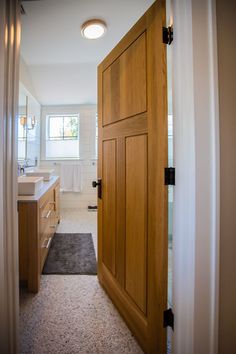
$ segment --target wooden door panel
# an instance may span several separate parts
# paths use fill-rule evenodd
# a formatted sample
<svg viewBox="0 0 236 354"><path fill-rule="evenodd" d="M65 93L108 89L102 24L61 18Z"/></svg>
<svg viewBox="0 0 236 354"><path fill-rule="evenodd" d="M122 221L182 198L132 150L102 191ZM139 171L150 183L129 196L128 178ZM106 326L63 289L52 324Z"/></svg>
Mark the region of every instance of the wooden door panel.
<svg viewBox="0 0 236 354"><path fill-rule="evenodd" d="M147 347L148 333L148 323L147 318L134 302L130 300L130 296L127 293L118 283L104 265L102 264L100 268L100 272L99 279L102 284L109 295L111 299L116 306L120 313L123 317L131 330L136 336L141 346L145 351Z"/></svg>
<svg viewBox="0 0 236 354"><path fill-rule="evenodd" d="M99 146L98 177L102 179L103 196L98 202L98 276L101 283L136 337L145 352L164 354L166 350L166 331L163 327L163 312L167 306L167 188L164 183L164 170L167 165L167 111L166 48L162 41L162 29L165 25L165 0L157 0L153 5L104 60L98 67L98 110Z"/></svg>
<svg viewBox="0 0 236 354"><path fill-rule="evenodd" d="M125 199L126 201L125 190L125 174L126 172L124 167L125 155L126 153L125 138L120 136L116 138L117 144L117 216L117 225L116 254L117 258L116 267L116 280L121 287L125 287L125 237L126 221L125 223L126 216Z"/></svg>
<svg viewBox="0 0 236 354"><path fill-rule="evenodd" d="M117 183L116 178L116 140L109 140L103 142L103 186L103 200L104 204L103 213L103 226L104 224L103 233L103 261L107 268L111 271L114 276L116 275L116 210L116 187Z"/></svg>
<svg viewBox="0 0 236 354"><path fill-rule="evenodd" d="M116 60L114 63L103 72L103 81L102 79L103 87L103 91L104 93L108 93L103 97L103 109L104 113L103 120L103 125L107 125L114 122L118 120L120 115L119 103L120 89L120 80L119 73L120 75L119 64L119 60Z"/></svg>
<svg viewBox="0 0 236 354"><path fill-rule="evenodd" d="M146 314L146 294L147 290L146 286L147 282L146 276L147 270L147 135L139 135L141 136L129 137L126 140L126 281L125 288L132 299L138 306L142 312Z"/></svg>
<svg viewBox="0 0 236 354"><path fill-rule="evenodd" d="M147 114L145 113L141 113L143 114L140 114L125 120L118 121L112 124L108 125L103 128L102 134L103 139L122 137L125 138L125 137L135 135L147 133Z"/></svg>
<svg viewBox="0 0 236 354"><path fill-rule="evenodd" d="M127 118L145 112L147 107L146 99L147 93L146 70L146 33L144 32L140 37L133 42L127 50L120 55L103 73L103 90L104 94L103 99L103 125L111 124L119 120Z"/></svg>

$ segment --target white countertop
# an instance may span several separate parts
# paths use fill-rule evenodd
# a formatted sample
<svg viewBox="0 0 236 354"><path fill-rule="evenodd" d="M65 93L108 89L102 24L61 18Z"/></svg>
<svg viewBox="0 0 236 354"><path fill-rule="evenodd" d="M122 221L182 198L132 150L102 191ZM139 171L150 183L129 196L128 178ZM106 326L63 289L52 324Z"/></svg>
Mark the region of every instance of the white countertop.
<svg viewBox="0 0 236 354"><path fill-rule="evenodd" d="M19 201L17 202L38 202L41 198L55 183L59 181L59 177L57 176L53 176L49 181L45 181L43 182L43 186L37 194L29 196L19 195L17 200Z"/></svg>

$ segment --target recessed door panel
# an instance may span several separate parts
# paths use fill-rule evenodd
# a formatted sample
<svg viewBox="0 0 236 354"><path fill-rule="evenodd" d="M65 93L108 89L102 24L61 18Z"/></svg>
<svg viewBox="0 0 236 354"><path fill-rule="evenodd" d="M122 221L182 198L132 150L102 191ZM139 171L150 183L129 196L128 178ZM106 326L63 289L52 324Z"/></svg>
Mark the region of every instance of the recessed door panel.
<svg viewBox="0 0 236 354"><path fill-rule="evenodd" d="M116 140L109 140L103 142L103 183L102 187L103 205L103 223L104 227L103 232L103 261L106 266L112 273L115 277L116 269L116 253L115 255L116 246L116 185Z"/></svg>
<svg viewBox="0 0 236 354"><path fill-rule="evenodd" d="M145 112L147 108L147 102L146 95L147 97L146 66L146 33L144 32L141 36L134 41L127 50L122 53L103 73L103 90L104 94L103 99L103 125L110 124L119 120L127 118Z"/></svg>
<svg viewBox="0 0 236 354"><path fill-rule="evenodd" d="M141 135L134 137L130 137L126 139L126 283L125 287L127 292L143 313L146 313L147 269L147 135Z"/></svg>

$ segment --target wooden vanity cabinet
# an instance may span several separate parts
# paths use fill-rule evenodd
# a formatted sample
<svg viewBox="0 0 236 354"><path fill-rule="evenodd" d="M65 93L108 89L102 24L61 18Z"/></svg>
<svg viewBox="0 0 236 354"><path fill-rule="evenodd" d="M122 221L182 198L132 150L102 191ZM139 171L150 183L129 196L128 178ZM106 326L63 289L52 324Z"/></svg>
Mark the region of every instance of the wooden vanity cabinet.
<svg viewBox="0 0 236 354"><path fill-rule="evenodd" d="M48 182L44 182L44 187L37 196L18 196L18 214L19 236L19 267L20 281L27 283L28 290L35 293L39 291L40 283L40 278L42 271L51 243L53 237L60 219L59 195L60 187L58 177L54 177Z"/></svg>

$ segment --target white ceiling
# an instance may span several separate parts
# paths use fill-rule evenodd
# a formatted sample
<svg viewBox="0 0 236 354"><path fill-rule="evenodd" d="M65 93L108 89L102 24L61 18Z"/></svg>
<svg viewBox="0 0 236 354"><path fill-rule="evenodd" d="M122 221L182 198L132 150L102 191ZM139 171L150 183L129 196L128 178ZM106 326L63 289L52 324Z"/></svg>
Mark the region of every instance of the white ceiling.
<svg viewBox="0 0 236 354"><path fill-rule="evenodd" d="M96 103L97 99L96 85L96 74L97 66L155 0L43 0L22 2L27 15L22 16L22 31L21 54L27 65L38 100L44 105L63 104L81 104ZM90 41L83 38L80 33L80 26L87 20L93 18L101 18L107 23L107 34L102 38L95 41Z"/></svg>

